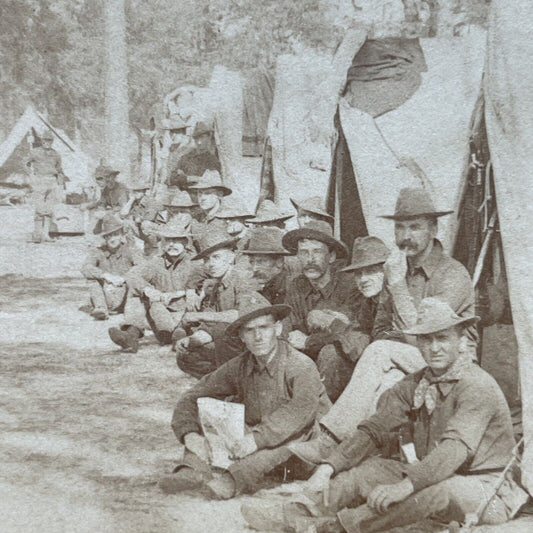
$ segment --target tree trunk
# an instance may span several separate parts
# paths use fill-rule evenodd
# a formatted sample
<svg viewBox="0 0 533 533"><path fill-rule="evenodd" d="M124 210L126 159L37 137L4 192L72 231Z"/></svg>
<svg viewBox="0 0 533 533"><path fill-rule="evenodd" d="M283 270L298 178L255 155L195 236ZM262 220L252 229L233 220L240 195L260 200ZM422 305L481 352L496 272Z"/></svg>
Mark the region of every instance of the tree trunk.
<svg viewBox="0 0 533 533"><path fill-rule="evenodd" d="M106 54L105 120L106 158L106 163L121 171L121 177L123 181L129 180L130 174L129 150L128 146L129 122L128 86L127 81L128 70L126 48L126 26L124 0L105 0Z"/></svg>

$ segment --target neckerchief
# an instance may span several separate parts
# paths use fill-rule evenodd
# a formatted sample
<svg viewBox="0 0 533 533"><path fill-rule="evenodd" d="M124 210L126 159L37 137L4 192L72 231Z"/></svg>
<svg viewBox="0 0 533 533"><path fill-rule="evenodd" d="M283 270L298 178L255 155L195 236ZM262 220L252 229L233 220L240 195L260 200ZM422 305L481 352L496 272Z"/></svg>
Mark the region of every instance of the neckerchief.
<svg viewBox="0 0 533 533"><path fill-rule="evenodd" d="M449 383L457 381L462 375L464 370L473 364L471 354L463 353L459 357L447 372L439 376L433 376L428 369L414 391L413 409L419 409L425 404L427 411L431 415L435 408L438 395L438 385L441 383Z"/></svg>

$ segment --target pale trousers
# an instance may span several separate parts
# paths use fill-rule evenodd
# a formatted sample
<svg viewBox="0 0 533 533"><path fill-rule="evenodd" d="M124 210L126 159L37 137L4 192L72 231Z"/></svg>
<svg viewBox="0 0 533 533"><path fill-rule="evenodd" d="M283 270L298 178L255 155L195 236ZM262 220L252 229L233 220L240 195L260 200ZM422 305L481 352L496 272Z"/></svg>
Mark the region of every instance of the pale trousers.
<svg viewBox="0 0 533 533"><path fill-rule="evenodd" d="M327 414L319 422L324 426L341 441L354 433L358 425L372 415L375 411L378 400L383 392L398 382L406 375L424 368L426 364L419 350L413 346L395 341L379 340L369 345L365 350L356 365L351 378L343 392Z"/></svg>
<svg viewBox="0 0 533 533"><path fill-rule="evenodd" d="M118 287L105 282L101 283L96 280L89 285L91 303L94 309L99 309L106 310L109 312L120 311L124 306L127 293L127 285L118 286Z"/></svg>

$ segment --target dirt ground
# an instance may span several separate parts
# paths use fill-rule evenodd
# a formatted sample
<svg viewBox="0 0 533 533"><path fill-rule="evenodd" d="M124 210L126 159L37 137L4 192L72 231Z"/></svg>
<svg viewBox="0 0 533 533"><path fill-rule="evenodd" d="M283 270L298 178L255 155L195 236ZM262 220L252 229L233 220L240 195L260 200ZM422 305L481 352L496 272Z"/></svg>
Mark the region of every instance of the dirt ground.
<svg viewBox="0 0 533 533"><path fill-rule="evenodd" d="M3 464L0 473L0 531L49 533L68 532L203 533L217 528L217 533L249 532L238 510L245 497L227 502L208 501L203 495L185 494L167 497L155 486L158 476L171 469L182 452L169 426L173 407L180 394L195 381L179 371L168 348L159 347L150 336L137 354L121 354L107 337L107 328L119 322L118 315L105 322L96 322L77 308L86 301L86 284L78 272L85 250L84 238L63 238L52 244L34 245L26 243L31 213L28 209L5 208L0 213L0 452ZM533 531L533 523L521 520L503 527L482 529L502 532Z"/></svg>

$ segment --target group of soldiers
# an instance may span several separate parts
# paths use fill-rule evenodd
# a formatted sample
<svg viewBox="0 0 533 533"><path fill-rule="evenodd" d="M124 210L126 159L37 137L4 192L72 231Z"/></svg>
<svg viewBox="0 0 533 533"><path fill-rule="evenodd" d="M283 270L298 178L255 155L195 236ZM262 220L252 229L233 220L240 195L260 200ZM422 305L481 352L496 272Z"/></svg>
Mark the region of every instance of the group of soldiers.
<svg viewBox="0 0 533 533"><path fill-rule="evenodd" d="M509 409L496 380L478 366L474 287L465 267L445 253L437 237L439 218L451 212L436 210L427 190L402 189L390 218L396 245L392 251L376 236L357 237L350 256L346 244L334 236L333 219L318 197L292 201L296 214L282 212L272 201L264 200L253 213L239 211L217 169L206 169L200 176L188 175L170 195L158 196L142 185L128 190L116 180L117 171L100 166L95 177L102 189L101 204L110 209L95 228L103 243L89 253L82 272L90 282L90 314L98 321L123 312L121 326L109 328L109 338L126 352L136 353L149 329L161 345L168 345L182 371L199 380L181 396L172 416L172 429L184 449L183 457L172 473L162 477L158 486L167 493L201 489L222 500L281 484L282 497L269 491L241 508L245 520L256 530L336 532L382 531L435 516L446 521L463 521L474 513L479 523L498 524L511 519L528 498L509 465L515 444ZM231 444L232 464L224 469L214 466L208 440L203 433L196 400L210 398L244 404L246 432L243 438ZM285 223L295 215L299 228L286 232Z"/></svg>

